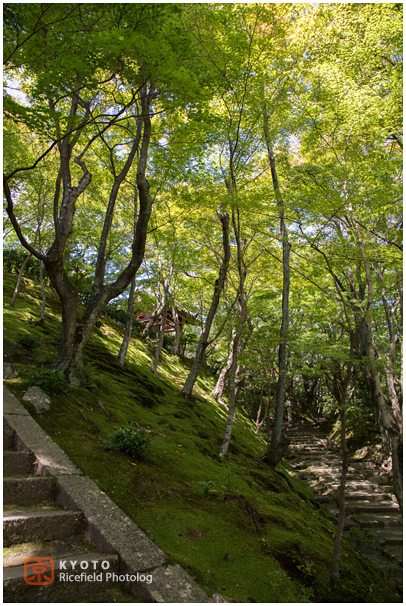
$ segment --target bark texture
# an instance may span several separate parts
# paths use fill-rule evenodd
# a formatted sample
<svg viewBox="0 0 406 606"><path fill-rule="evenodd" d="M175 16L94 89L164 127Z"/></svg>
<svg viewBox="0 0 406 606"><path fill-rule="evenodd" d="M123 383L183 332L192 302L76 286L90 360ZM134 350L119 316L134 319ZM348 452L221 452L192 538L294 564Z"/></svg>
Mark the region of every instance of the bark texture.
<svg viewBox="0 0 406 606"><path fill-rule="evenodd" d="M348 468L348 452L345 435L346 431L346 423L345 400L341 404L340 414L341 426L341 440L342 462L340 485L338 493L339 510L337 528L334 542L333 553L330 575L330 582L334 587L339 581L339 562L345 518L345 490Z"/></svg>
<svg viewBox="0 0 406 606"><path fill-rule="evenodd" d="M134 298L136 282L136 276L134 276L131 282L129 294L127 304L127 309L125 331L122 343L118 354L116 360L117 364L122 367L124 366L125 360L126 355L131 338L133 324L134 310Z"/></svg>
<svg viewBox="0 0 406 606"><path fill-rule="evenodd" d="M180 342L181 332L179 318L174 301L174 295L172 295L173 300L172 309L172 316L174 320L175 332L175 336L173 345L172 350L172 354L175 355L179 355L180 351Z"/></svg>
<svg viewBox="0 0 406 606"><path fill-rule="evenodd" d="M361 232L357 223L353 220L353 225L358 241L359 246L363 260L367 284L367 300L368 306L365 317L366 335L366 347L370 365L370 374L373 382L375 395L379 410L382 425L389 434L391 443L393 485L394 493L399 504L400 509L403 514L403 495L402 472L399 457L403 442L403 428L402 413L400 408L400 404L397 398L391 399L391 406L388 405L384 396L379 371L376 362L372 330L372 314L374 299L374 292L370 262L366 254Z"/></svg>
<svg viewBox="0 0 406 606"><path fill-rule="evenodd" d="M10 304L11 307L15 307L16 302L19 292L21 284L22 278L25 268L32 257L32 255L30 252L24 260L20 268L17 278L17 280L15 288Z"/></svg>
<svg viewBox="0 0 406 606"><path fill-rule="evenodd" d="M163 296L162 317L160 334L151 369L154 374L157 375L157 369L161 352L162 350L165 334L166 323L167 319L168 301L169 292L170 284L172 278L173 268L173 262L171 262L169 267L165 281L163 285Z"/></svg>
<svg viewBox="0 0 406 606"><path fill-rule="evenodd" d="M232 335L230 345L229 353L226 364L221 370L215 387L210 395L222 404L224 404L222 397L228 375L232 364L233 356L233 351L235 335L235 328L233 328Z"/></svg>
<svg viewBox="0 0 406 606"><path fill-rule="evenodd" d="M247 308L245 296L243 292L240 298L240 311L239 322L236 330L235 330L231 349L232 351L232 359L229 374L229 399L228 414L225 433L220 450L219 456L223 458L227 457L231 439L234 416L235 416L235 405L238 391L236 378L239 352L239 343L242 337L247 315Z"/></svg>
<svg viewBox="0 0 406 606"><path fill-rule="evenodd" d="M340 418L341 426L340 435L342 458L342 462L340 484L338 494L338 502L339 506L337 528L334 542L333 553L330 575L330 584L334 586L339 582L339 563L342 540L344 528L345 516L345 492L348 468L348 450L346 440L346 417L347 393L352 371L352 360L347 365L346 374L344 380L339 383L333 391L339 404L340 410ZM352 359L352 346L350 356Z"/></svg>
<svg viewBox="0 0 406 606"><path fill-rule="evenodd" d="M137 92L141 106L134 119L135 129L133 142L125 162L120 171L116 170L113 153L111 156L111 166L113 181L107 205L104 223L99 244L91 299L79 323L76 307L78 295L76 288L70 281L64 265L66 247L73 228L73 220L78 198L84 193L91 182L92 176L83 160L84 155L90 144L89 142L80 155L73 157L73 148L79 142L80 128L75 136L61 136L58 145L60 166L55 185L54 206L54 218L55 238L47 253L43 255L26 241L14 212L13 200L8 183L4 184L8 215L22 245L37 258L43 261L48 275L61 300L62 308L62 324L59 353L55 366L58 371L64 373L72 386L79 386L84 379L83 364L83 353L97 320L106 304L125 290L135 275L143 259L145 248L148 224L153 201L150 194L150 186L146 176L146 170L151 133L150 107L155 95L155 87L152 83L149 87L144 83ZM115 207L121 185L124 181L135 159L137 152L139 157L137 167L137 184L140 206L132 247L131 259L113 283L105 285L105 271L108 258L107 244L112 225ZM71 95L70 123L66 127L69 132L80 106L84 107L80 99L81 78L78 74L78 90ZM74 187L72 183L71 163L72 159L80 168L83 174ZM87 120L91 119L91 110L87 107L82 123L86 127ZM111 120L113 124L129 106L119 110ZM130 103L137 111L136 92ZM54 99L49 99L50 109L54 107Z"/></svg>
<svg viewBox="0 0 406 606"><path fill-rule="evenodd" d="M204 354L207 347L211 327L216 314L220 299L221 294L224 287L230 259L229 216L227 212L222 212L218 210L218 216L222 226L223 240L223 257L219 272L218 280L216 282L210 308L205 321L203 327L197 346L194 362L181 392L183 396L190 397L192 393L193 387L198 375L204 359Z"/></svg>
<svg viewBox="0 0 406 606"><path fill-rule="evenodd" d="M264 107L264 134L267 147L269 164L270 164L273 186L279 210L279 229L283 250L283 278L282 301L282 315L278 356L278 380L276 394L274 422L269 454L267 456L267 461L274 468L280 459L280 445L282 438L282 429L287 373L287 334L289 326L289 305L290 283L290 246L284 218L284 202L280 191L277 174L275 161L269 131L269 118L266 107Z"/></svg>

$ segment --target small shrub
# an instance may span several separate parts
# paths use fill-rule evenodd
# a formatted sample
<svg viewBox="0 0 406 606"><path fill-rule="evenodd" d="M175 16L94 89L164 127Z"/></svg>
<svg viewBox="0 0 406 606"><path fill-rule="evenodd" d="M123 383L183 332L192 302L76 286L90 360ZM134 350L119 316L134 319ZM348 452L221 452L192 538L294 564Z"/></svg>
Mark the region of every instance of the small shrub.
<svg viewBox="0 0 406 606"><path fill-rule="evenodd" d="M3 266L4 272L18 274L22 265L28 254L27 250L19 249L3 249ZM39 260L32 257L25 266L24 275L29 278L35 280L39 280L40 266ZM47 281L46 276L44 276L44 281Z"/></svg>
<svg viewBox="0 0 406 606"><path fill-rule="evenodd" d="M163 344L163 348L169 353L171 353L175 339L176 338L172 335L165 335L164 338Z"/></svg>
<svg viewBox="0 0 406 606"><path fill-rule="evenodd" d="M69 385L65 378L61 375L49 369L45 369L30 375L28 382L29 386L37 386L41 388L45 393L51 394L56 392L65 390Z"/></svg>
<svg viewBox="0 0 406 606"><path fill-rule="evenodd" d="M217 483L213 480L208 480L204 481L200 481L196 483L203 491L203 496L204 498L208 498L211 490L213 490L216 484Z"/></svg>
<svg viewBox="0 0 406 606"><path fill-rule="evenodd" d="M21 335L16 338L16 343L25 349L29 350L27 351L32 351L39 346L39 344L38 339L36 339L28 335Z"/></svg>
<svg viewBox="0 0 406 606"><path fill-rule="evenodd" d="M225 467L224 472L225 480L225 484L226 490L232 491L231 490L236 490L236 483L235 485L236 476L234 467Z"/></svg>
<svg viewBox="0 0 406 606"><path fill-rule="evenodd" d="M108 304L103 311L103 314L119 323L119 324L124 325L126 324L126 320L127 312L123 309L119 307L118 307L114 304Z"/></svg>
<svg viewBox="0 0 406 606"><path fill-rule="evenodd" d="M129 423L128 425L119 427L110 437L110 440L107 446L109 448L117 448L132 456L140 456L150 447L151 439L145 428L136 426L134 423Z"/></svg>

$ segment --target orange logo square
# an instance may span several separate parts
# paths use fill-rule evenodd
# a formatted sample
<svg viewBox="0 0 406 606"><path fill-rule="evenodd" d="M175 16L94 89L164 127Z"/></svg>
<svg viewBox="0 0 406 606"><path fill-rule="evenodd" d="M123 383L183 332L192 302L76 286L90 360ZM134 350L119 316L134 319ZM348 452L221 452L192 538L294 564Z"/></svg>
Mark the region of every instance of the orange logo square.
<svg viewBox="0 0 406 606"><path fill-rule="evenodd" d="M46 557L29 557L24 562L24 578L26 583L30 585L50 585L54 580L54 562L52 558Z"/></svg>

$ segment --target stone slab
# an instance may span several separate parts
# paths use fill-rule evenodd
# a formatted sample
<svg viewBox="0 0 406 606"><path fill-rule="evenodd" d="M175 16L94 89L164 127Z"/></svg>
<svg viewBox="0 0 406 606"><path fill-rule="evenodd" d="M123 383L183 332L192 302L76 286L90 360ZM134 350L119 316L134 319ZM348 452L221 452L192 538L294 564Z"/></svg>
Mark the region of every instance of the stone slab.
<svg viewBox="0 0 406 606"><path fill-rule="evenodd" d="M60 475L67 474L82 475L82 473L70 460L66 454L48 435L38 424L24 408L24 412L5 412L4 416L7 426L16 432L16 445L18 450L22 452L33 452L37 461L37 475ZM22 410L23 407L7 388L4 388L4 402L9 404L5 408L5 410L19 410L15 402L17 402Z"/></svg>
<svg viewBox="0 0 406 606"><path fill-rule="evenodd" d="M15 505L35 503L52 499L55 493L56 488L54 478L41 476L23 478L3 478L3 503L6 505Z"/></svg>
<svg viewBox="0 0 406 606"><path fill-rule="evenodd" d="M3 451L3 472L4 476L23 475L34 474L36 461L32 453L19 452L15 451Z"/></svg>
<svg viewBox="0 0 406 606"><path fill-rule="evenodd" d="M3 450L15 450L15 432L12 430L3 429Z"/></svg>
<svg viewBox="0 0 406 606"><path fill-rule="evenodd" d="M180 566L176 565L158 568L152 572L152 584L148 586L148 590L153 601L159 603L174 603L178 602L185 603L206 603L211 601L206 594Z"/></svg>
<svg viewBox="0 0 406 606"><path fill-rule="evenodd" d="M17 415L30 416L28 412L20 401L5 387L3 387L3 412L12 415Z"/></svg>
<svg viewBox="0 0 406 606"><path fill-rule="evenodd" d="M399 545L403 545L403 533L402 529L397 530L395 529L388 529L370 530L369 532L371 536L381 543L385 543Z"/></svg>
<svg viewBox="0 0 406 606"><path fill-rule="evenodd" d="M40 387L36 386L30 386L23 396L23 401L27 401L31 403L34 407L37 413L40 414L45 411L49 411L51 407L51 401L49 397Z"/></svg>
<svg viewBox="0 0 406 606"><path fill-rule="evenodd" d="M362 526L375 527L402 527L402 517L398 515L372 514L368 513L362 513L354 515L354 519Z"/></svg>
<svg viewBox="0 0 406 606"><path fill-rule="evenodd" d="M98 548L108 551L118 552L125 567L133 573L145 571L161 566L166 562L166 556L147 536L141 529L137 527L115 503L104 493L98 487L91 479L85 476L69 476L65 475L58 478L58 482L60 491L57 500L59 505L80 509L89 523L87 532L90 542Z"/></svg>
<svg viewBox="0 0 406 606"><path fill-rule="evenodd" d="M128 517L93 481L82 473L28 413L17 399L5 388L5 401L4 428L17 432L15 442L19 452L32 452L37 459L38 475L55 476L58 488L56 498L57 503L70 509L80 510L80 518L84 516L87 538L93 546L103 551L118 554L120 562L120 574L124 573L132 575L145 572L153 578L151 584L141 581L130 581L126 586L133 596L150 601L182 603L188 602L205 603L212 601L190 576L178 565L165 566L168 557ZM52 599L46 600L47 592L42 586L33 598L25 601L56 601ZM14 590L13 583L6 588L10 596ZM70 514L75 512L60 512Z"/></svg>
<svg viewBox="0 0 406 606"><path fill-rule="evenodd" d="M25 560L29 557L33 558L40 557L48 557L54 560L67 559L74 559L74 556L88 554L89 557L94 553L94 549L78 537L68 537L70 539L49 541L35 544L31 543L24 543L16 545L8 549L3 558L3 567L5 568L23 565ZM112 554L105 554L107 559Z"/></svg>
<svg viewBox="0 0 406 606"><path fill-rule="evenodd" d="M61 571L61 561L67 561L63 558L54 560L55 570L55 581L48 585L33 585L27 584L24 578L24 566L14 566L7 569L4 574L4 599L5 603L57 603L68 603L80 601L84 603L91 601L92 596L102 589L115 587L115 583L106 579L106 573L100 572L102 562L109 562L109 571L116 572L118 568L117 556L94 553L81 555L75 555L72 559L77 562L74 571L68 560L63 569L68 575L82 573L100 575L95 580L87 582L67 581L58 578ZM85 570L80 569L80 562L92 562L92 567ZM93 570L93 562L95 562L95 570Z"/></svg>
<svg viewBox="0 0 406 606"><path fill-rule="evenodd" d="M346 506L349 513L383 513L391 513L396 514L400 512L399 507L397 504L391 501L371 502L367 500L361 501L357 501L355 500Z"/></svg>
<svg viewBox="0 0 406 606"><path fill-rule="evenodd" d="M25 542L34 542L48 540L59 540L64 539L72 535L77 535L83 530L83 517L81 512L58 510L49 510L46 509L34 511L30 510L24 511L13 510L5 512L3 516L3 542L6 547Z"/></svg>

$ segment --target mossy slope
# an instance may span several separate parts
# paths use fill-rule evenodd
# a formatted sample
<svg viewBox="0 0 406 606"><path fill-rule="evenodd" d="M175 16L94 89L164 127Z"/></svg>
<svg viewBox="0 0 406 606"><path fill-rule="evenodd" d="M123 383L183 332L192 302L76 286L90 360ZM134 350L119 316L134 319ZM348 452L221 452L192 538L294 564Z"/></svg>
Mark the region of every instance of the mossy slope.
<svg viewBox="0 0 406 606"><path fill-rule="evenodd" d="M96 482L165 552L171 560L184 566L208 593L219 592L230 601L283 602L380 602L397 601L379 572L360 557L353 544L345 539L342 552L340 588L331 591L328 584L335 523L314 501L309 490L283 465L275 473L261 461L265 443L255 435L253 424L241 410L237 412L228 460L224 462L217 457L225 428L227 411L209 396L216 380L209 372L203 372L197 382L195 403L188 403L178 394L188 371L187 363L164 352L158 371L162 381L149 371L153 352L144 341L133 339L128 353L126 367L121 370L114 362L122 337L122 327L103 317L102 326L96 329L86 352L86 368L89 378L86 388L65 390L52 395L52 410L37 420L78 466ZM36 323L40 306L38 285L28 280L14 310L8 305L15 282L15 276L5 276L4 323L5 351L11 354L20 376L5 382L17 396L21 396L32 373L48 366L57 353L60 323L58 298L50 289L47 295L47 316L44 329ZM106 450L105 445L113 428L133 421L149 430L152 440L150 451L144 458L134 459L122 453ZM21 335L35 338L37 347L31 352L17 344ZM203 497L205 485L211 488L208 499Z"/></svg>

